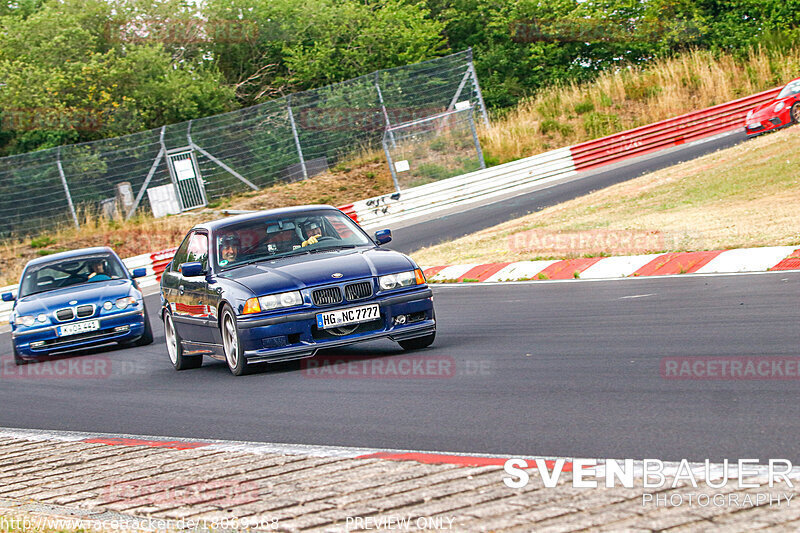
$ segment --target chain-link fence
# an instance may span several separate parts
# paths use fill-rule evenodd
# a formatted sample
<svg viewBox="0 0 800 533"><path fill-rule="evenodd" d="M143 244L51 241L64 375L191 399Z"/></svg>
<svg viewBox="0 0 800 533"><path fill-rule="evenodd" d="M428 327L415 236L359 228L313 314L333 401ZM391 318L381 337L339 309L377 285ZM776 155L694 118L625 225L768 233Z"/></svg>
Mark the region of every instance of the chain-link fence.
<svg viewBox="0 0 800 533"><path fill-rule="evenodd" d="M469 105L479 118L489 124L469 50L416 64L384 70L326 87L292 95L244 109L120 137L0 158L0 234L24 234L68 223L78 225L80 209L118 209L128 218L138 209L150 209L157 215L179 212L240 191L304 179L322 171L355 150L380 148L385 128Z"/></svg>
<svg viewBox="0 0 800 533"><path fill-rule="evenodd" d="M434 115L386 128L383 139L383 145L396 188L400 190L475 171L485 167L471 106L460 106L464 108Z"/></svg>

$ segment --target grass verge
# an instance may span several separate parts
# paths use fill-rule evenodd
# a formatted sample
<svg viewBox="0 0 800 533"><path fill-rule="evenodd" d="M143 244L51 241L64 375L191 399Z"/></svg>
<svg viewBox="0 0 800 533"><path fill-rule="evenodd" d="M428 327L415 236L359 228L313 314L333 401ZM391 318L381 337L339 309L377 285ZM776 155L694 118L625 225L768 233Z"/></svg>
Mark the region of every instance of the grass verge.
<svg viewBox="0 0 800 533"><path fill-rule="evenodd" d="M640 177L493 227L451 242L424 249L412 254L419 264L429 266L452 264L588 257L781 245L800 245L800 171L800 128L795 127L754 139L740 145Z"/></svg>

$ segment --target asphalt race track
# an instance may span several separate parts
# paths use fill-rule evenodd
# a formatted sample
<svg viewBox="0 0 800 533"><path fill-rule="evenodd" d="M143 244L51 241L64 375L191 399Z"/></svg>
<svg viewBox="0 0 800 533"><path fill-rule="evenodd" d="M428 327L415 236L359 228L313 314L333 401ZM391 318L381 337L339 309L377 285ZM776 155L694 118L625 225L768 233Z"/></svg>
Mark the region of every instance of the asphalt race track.
<svg viewBox="0 0 800 533"><path fill-rule="evenodd" d="M762 274L631 279L599 282L536 282L516 284L468 284L434 287L440 331L433 346L412 356L436 363L424 377L389 377L384 373L348 378L312 375L298 363L272 367L244 378L234 378L223 363L208 360L201 369L175 373L167 358L162 325L154 323L156 342L147 348L99 349L71 360L107 371L72 370L69 376L36 375L37 364L21 367L33 374L21 377L11 361L9 334L0 335L3 356L0 380L0 426L186 437L464 452L615 458L705 459L784 458L800 463L800 395L796 380L669 380L660 375L661 358L708 356L797 357L800 344L800 272ZM325 357L347 358L366 357L388 369L408 356L387 340L324 353ZM156 315L158 295L146 298L152 316Z"/></svg>
<svg viewBox="0 0 800 533"><path fill-rule="evenodd" d="M703 155L734 146L746 140L745 132L738 132L700 143L688 145L667 152L634 159L608 170L601 169L585 172L582 178L531 193L523 194L503 200L489 199L484 204L466 208L461 212L442 216L432 215L424 220L393 230L393 241L386 247L406 253L410 253L421 248L452 240L543 209L640 176L653 171L697 158Z"/></svg>

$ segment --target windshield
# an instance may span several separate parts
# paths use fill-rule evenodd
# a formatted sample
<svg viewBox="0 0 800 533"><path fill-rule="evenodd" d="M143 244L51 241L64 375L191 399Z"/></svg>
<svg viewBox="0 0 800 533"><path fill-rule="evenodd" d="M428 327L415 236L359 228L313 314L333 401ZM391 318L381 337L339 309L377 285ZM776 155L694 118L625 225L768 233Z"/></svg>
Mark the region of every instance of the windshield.
<svg viewBox="0 0 800 533"><path fill-rule="evenodd" d="M216 262L220 268L226 269L254 261L267 260L296 254L311 253L345 247L375 245L349 217L337 212L326 210L316 212L312 211L278 217L267 217L219 230L215 235Z"/></svg>
<svg viewBox="0 0 800 533"><path fill-rule="evenodd" d="M113 279L127 278L124 268L114 256L103 253L77 257L39 264L26 268L20 287L19 296L22 297L34 294L85 283L90 283Z"/></svg>
<svg viewBox="0 0 800 533"><path fill-rule="evenodd" d="M795 80L790 82L782 89L777 98L778 99L784 98L798 93L800 90L800 80Z"/></svg>

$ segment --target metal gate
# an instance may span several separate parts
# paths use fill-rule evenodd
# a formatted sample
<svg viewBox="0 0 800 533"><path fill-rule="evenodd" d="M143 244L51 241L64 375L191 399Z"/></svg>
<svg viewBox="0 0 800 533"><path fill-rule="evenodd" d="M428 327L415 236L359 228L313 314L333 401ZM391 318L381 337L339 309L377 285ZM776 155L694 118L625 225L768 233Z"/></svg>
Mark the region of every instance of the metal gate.
<svg viewBox="0 0 800 533"><path fill-rule="evenodd" d="M188 147L177 150L168 153L168 164L173 183L177 192L178 199L180 203L181 211L189 210L207 205L207 200L202 177L192 150Z"/></svg>

